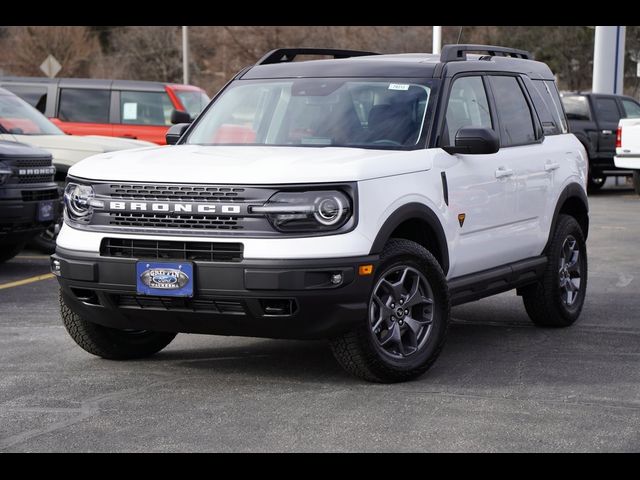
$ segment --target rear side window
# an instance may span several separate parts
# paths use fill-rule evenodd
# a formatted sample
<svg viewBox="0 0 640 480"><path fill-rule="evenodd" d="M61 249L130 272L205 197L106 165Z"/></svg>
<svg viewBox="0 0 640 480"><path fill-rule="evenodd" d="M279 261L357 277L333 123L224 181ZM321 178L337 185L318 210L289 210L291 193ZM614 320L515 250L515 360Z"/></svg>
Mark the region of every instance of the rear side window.
<svg viewBox="0 0 640 480"><path fill-rule="evenodd" d="M128 124L166 126L171 125L171 115L173 106L167 94L163 92L153 92L121 91L120 102L121 123Z"/></svg>
<svg viewBox="0 0 640 480"><path fill-rule="evenodd" d="M623 99L622 103L625 113L625 117L640 117L640 105L634 101Z"/></svg>
<svg viewBox="0 0 640 480"><path fill-rule="evenodd" d="M444 143L454 144L456 134L460 128L467 127L483 127L492 128L492 125L487 98L482 78L478 76L470 76L456 79L453 84L448 102L446 116L446 134L448 134L448 139L444 139Z"/></svg>
<svg viewBox="0 0 640 480"><path fill-rule="evenodd" d="M616 100L611 98L595 98L595 109L597 114L597 118L602 121L608 122L612 122L617 123L620 119L621 115L618 109Z"/></svg>
<svg viewBox="0 0 640 480"><path fill-rule="evenodd" d="M516 77L506 76L491 76L491 83L494 95L498 115L500 122L501 147L505 147L521 145L532 143L536 141L535 131L531 111L524 95L524 93Z"/></svg>
<svg viewBox="0 0 640 480"><path fill-rule="evenodd" d="M543 81L539 80L532 81L535 88L529 92L533 101L535 109L542 124L544 133L546 135L554 135L562 133L561 132L560 122L557 114L555 117L552 112L554 108L550 93Z"/></svg>
<svg viewBox="0 0 640 480"><path fill-rule="evenodd" d="M106 90L88 89L61 89L60 94L58 117L61 121L75 122L98 123L109 123L110 91Z"/></svg>
<svg viewBox="0 0 640 480"><path fill-rule="evenodd" d="M562 100L567 117L570 120L577 120L590 121L591 119L590 111L588 99L584 96L571 95L573 96L566 96L562 97Z"/></svg>
<svg viewBox="0 0 640 480"><path fill-rule="evenodd" d="M45 113L47 94L47 87L43 87L32 85L3 85L3 87L20 97L32 106L34 107L42 113Z"/></svg>

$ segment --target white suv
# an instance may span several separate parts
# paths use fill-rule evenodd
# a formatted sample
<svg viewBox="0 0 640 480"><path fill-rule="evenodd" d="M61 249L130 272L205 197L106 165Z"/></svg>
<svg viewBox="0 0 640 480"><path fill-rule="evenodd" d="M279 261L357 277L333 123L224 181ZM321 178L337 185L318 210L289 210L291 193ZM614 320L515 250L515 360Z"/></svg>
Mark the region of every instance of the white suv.
<svg viewBox="0 0 640 480"><path fill-rule="evenodd" d="M414 378L429 369L444 345L452 306L513 289L522 295L528 316L539 326L568 326L577 319L584 303L587 279L586 240L589 222L586 190L587 156L580 142L567 131L565 115L550 69L523 51L483 45L447 45L439 56L428 54L379 55L345 50L283 49L270 52L255 65L238 73L193 124L174 125L167 135L170 147L100 154L71 167L65 194L66 214L51 266L61 285L62 318L72 338L89 353L110 359L146 357L164 348L178 332L302 339L328 338L339 364L354 374L371 381L392 382ZM330 56L334 59L293 62L299 54Z"/></svg>

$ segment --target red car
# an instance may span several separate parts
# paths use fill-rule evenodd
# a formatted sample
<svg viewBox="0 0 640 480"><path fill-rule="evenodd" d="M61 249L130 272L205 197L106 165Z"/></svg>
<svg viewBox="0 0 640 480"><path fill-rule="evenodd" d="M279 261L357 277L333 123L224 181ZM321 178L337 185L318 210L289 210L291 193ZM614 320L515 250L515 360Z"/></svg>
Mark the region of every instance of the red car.
<svg viewBox="0 0 640 480"><path fill-rule="evenodd" d="M138 139L149 141L159 144L166 144L165 135L171 124L190 122L208 104L209 98L204 90L196 86L158 82L62 78L58 79L27 77L1 77L0 86L19 96L42 112L66 133L76 135L100 135Z"/></svg>

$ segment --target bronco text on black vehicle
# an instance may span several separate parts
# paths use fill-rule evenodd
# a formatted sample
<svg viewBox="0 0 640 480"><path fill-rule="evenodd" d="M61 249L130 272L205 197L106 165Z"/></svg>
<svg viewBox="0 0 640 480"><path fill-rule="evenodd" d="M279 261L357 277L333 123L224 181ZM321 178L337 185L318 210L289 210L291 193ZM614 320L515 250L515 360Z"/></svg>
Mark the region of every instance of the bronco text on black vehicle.
<svg viewBox="0 0 640 480"><path fill-rule="evenodd" d="M451 306L516 288L523 299L526 312L535 324L560 327L573 324L581 312L586 293L588 213L586 192L587 157L583 146L567 129L566 119L551 70L525 52L491 45L447 45L439 56L428 54L377 55L369 52L309 49L282 49L269 52L255 65L239 72L193 124L173 125L166 137L171 146L97 155L71 167L65 192L65 220L51 265L60 282L62 319L73 339L88 352L109 359L139 358L159 352L180 332L304 339L327 338L339 363L351 373L371 381L390 382L412 379L428 370L444 346ZM293 62L298 54L334 56L329 60Z"/></svg>
<svg viewBox="0 0 640 480"><path fill-rule="evenodd" d="M6 261L17 255L27 242L53 224L58 216L59 206L59 195L57 185L54 181L55 169L52 164L52 157L48 152L16 142L0 141L0 262Z"/></svg>

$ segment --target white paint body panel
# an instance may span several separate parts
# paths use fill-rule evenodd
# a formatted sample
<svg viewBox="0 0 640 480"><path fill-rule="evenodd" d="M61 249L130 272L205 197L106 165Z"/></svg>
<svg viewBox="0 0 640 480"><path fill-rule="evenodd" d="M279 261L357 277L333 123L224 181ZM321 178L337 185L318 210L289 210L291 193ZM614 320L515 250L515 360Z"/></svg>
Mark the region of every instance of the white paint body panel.
<svg viewBox="0 0 640 480"><path fill-rule="evenodd" d="M621 142L621 147L616 148L616 155L614 159L615 166L619 168L636 169L640 169L640 118L627 118L620 120L619 127L622 131Z"/></svg>
<svg viewBox="0 0 640 480"><path fill-rule="evenodd" d="M358 181L358 226L350 233L318 237L296 238L198 237L198 241L243 242L245 259L298 259L335 258L368 255L375 239L385 221L401 206L415 202L423 204L436 214L444 230L448 245L450 265L449 279L540 254L547 240L554 209L561 191L568 183L578 183L585 187L587 166L585 150L572 134L547 137L541 145L506 148L496 154L478 156L450 155L440 149L408 151L391 151L328 147L322 148L268 147L203 147L193 146L159 147L94 156L72 167L69 174L86 179L150 182L261 185ZM86 232L64 225L57 240L59 246L71 250L98 253L102 237L149 239L151 235ZM449 207L444 200L441 172L446 172L449 186ZM501 166L513 169L513 176L497 179L494 172ZM182 241L190 237L153 234L153 238ZM546 161L559 164L557 169L545 172ZM458 213L467 214L463 228L458 223Z"/></svg>

